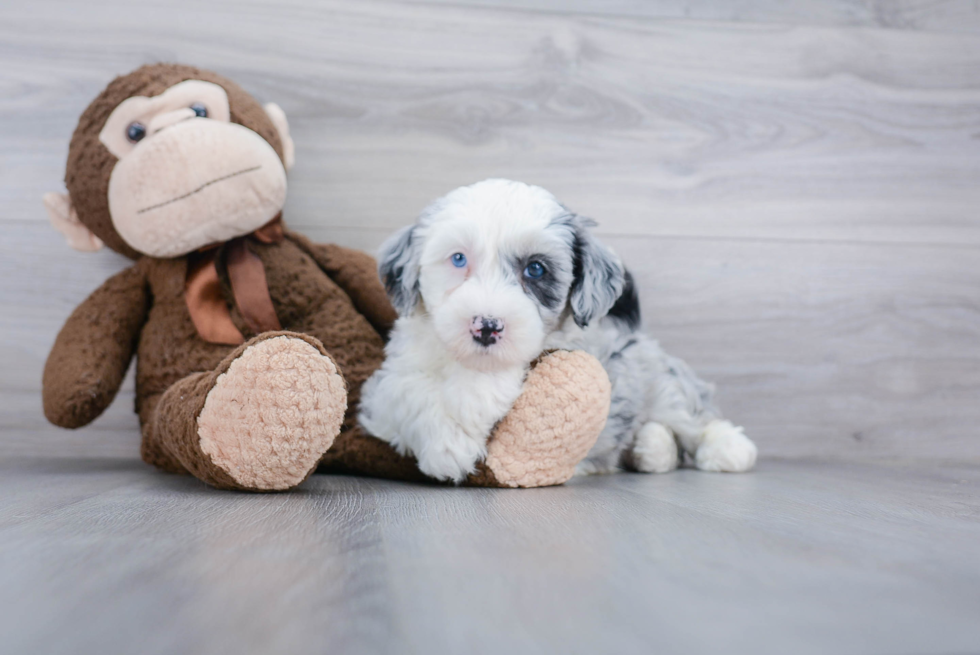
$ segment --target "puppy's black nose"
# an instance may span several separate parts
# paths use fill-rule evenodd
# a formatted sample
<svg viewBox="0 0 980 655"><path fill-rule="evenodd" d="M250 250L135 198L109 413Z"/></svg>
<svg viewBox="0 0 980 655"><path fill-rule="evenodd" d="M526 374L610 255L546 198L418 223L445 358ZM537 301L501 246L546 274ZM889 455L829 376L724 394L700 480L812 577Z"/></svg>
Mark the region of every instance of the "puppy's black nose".
<svg viewBox="0 0 980 655"><path fill-rule="evenodd" d="M482 317L478 316L473 318L471 325L471 333L475 341L486 347L495 344L500 337L504 329L504 322L500 319L489 317Z"/></svg>

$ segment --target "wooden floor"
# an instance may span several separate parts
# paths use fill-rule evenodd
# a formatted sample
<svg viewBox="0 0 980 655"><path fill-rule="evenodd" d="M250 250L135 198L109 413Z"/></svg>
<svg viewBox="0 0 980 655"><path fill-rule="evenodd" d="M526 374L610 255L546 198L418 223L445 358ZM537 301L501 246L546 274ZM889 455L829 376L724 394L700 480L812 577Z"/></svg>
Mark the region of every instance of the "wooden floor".
<svg viewBox="0 0 980 655"><path fill-rule="evenodd" d="M980 646L980 472L976 467L919 467L765 461L753 475L716 475L684 470L662 476L624 475L576 480L564 487L535 490L450 489L344 477L315 476L297 493L262 496L214 492L191 478L161 474L128 460L7 459L0 461L0 632L5 653L480 653L977 653Z"/></svg>
<svg viewBox="0 0 980 655"><path fill-rule="evenodd" d="M151 0L0 0L0 653L512 652L980 653L980 81L980 5L974 0ZM453 490L315 476L300 492L277 496L224 495L140 465L131 378L107 413L86 430L68 433L47 425L40 410L40 372L56 333L74 306L127 261L110 253L74 254L47 222L40 195L61 190L68 141L81 110L113 76L155 61L178 61L215 69L287 111L297 148L285 214L287 223L317 239L371 250L431 200L458 185L497 175L542 184L573 209L593 217L640 282L645 328L719 386L721 406L760 444L760 468L750 475L614 476L533 492Z"/></svg>

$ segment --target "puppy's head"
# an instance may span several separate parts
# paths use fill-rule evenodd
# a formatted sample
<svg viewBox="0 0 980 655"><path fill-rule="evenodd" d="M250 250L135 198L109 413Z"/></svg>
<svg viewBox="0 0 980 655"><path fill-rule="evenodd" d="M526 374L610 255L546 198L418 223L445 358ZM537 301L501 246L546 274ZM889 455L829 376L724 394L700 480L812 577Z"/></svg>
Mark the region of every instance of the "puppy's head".
<svg viewBox="0 0 980 655"><path fill-rule="evenodd" d="M605 315L622 292L625 274L617 257L593 237L588 229L595 224L566 210L546 189L506 180L488 180L455 190L425 209L416 223L393 235L381 248L379 270L393 304L402 316L423 313L429 317L435 334L461 364L482 369L502 368L529 362L541 352L546 336L570 316L581 327Z"/></svg>

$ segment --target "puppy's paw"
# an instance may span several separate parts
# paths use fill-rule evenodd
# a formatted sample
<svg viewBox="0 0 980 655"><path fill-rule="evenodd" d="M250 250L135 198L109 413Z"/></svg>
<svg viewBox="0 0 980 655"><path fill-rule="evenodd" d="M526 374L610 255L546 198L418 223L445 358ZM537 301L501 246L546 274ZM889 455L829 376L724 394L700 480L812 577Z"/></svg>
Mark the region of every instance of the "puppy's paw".
<svg viewBox="0 0 980 655"><path fill-rule="evenodd" d="M477 462L486 455L486 446L463 434L448 433L431 439L417 456L419 469L428 476L443 481L451 481L457 484L461 482L475 470Z"/></svg>
<svg viewBox="0 0 980 655"><path fill-rule="evenodd" d="M750 470L755 464L757 456L757 448L751 440L744 435L743 428L724 420L715 420L708 424L705 430L702 442L695 454L695 463L698 469L706 471L729 472L742 472Z"/></svg>
<svg viewBox="0 0 980 655"><path fill-rule="evenodd" d="M629 464L638 472L663 473L671 471L677 468L679 461L678 447L673 434L664 426L655 422L649 422L642 426L636 435L633 447L629 456Z"/></svg>

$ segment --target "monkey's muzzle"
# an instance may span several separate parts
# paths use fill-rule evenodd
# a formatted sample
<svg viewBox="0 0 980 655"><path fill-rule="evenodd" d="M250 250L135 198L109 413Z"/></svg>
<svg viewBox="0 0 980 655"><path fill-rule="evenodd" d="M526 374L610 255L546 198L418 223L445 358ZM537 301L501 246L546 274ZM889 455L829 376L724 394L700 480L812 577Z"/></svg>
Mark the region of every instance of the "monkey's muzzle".
<svg viewBox="0 0 980 655"><path fill-rule="evenodd" d="M181 256L208 244L226 241L249 233L266 224L281 211L286 197L286 172L278 155L269 143L255 132L238 124L193 117L168 127L146 138L117 163L110 178L108 195L110 214L117 231L136 250L154 257Z"/></svg>

